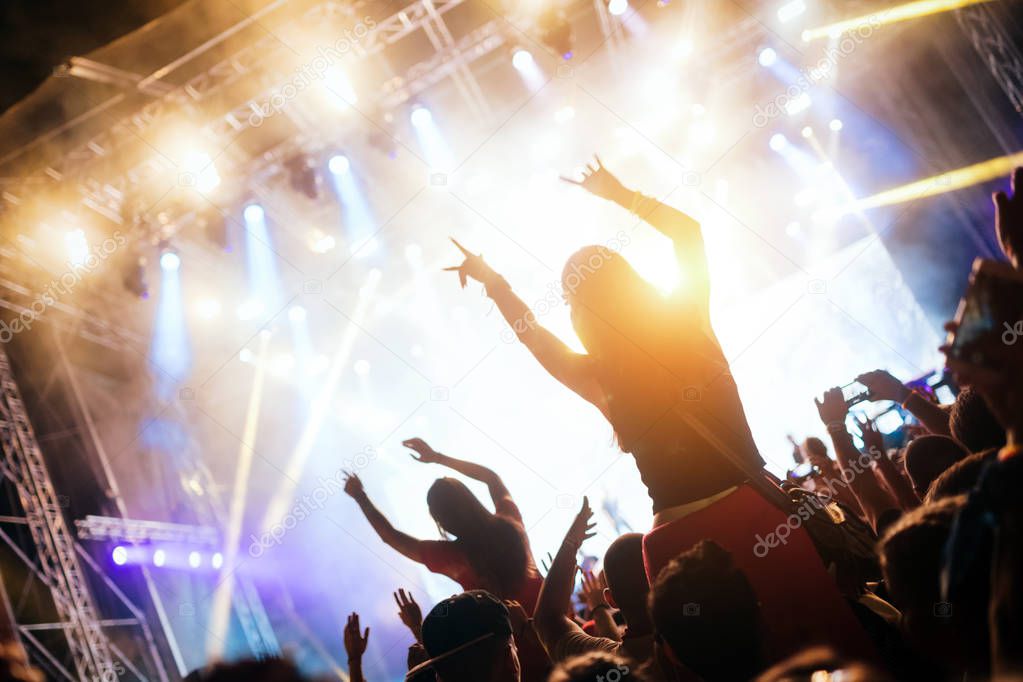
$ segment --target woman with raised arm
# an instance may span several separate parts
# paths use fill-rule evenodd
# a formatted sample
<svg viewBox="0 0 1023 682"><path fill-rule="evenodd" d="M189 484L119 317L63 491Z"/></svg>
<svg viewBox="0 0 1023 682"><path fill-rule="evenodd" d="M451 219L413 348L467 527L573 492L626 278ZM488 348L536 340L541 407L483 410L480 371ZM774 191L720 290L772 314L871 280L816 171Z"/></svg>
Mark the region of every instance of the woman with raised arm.
<svg viewBox="0 0 1023 682"><path fill-rule="evenodd" d="M733 553L747 572L758 572L759 596L785 612L785 620L811 621L793 611L794 604L805 610L805 590L822 592L821 607L844 607L805 530L787 528L785 539L777 542L771 534L785 523L790 510L783 510L784 499L767 500L777 490L769 484L727 361L710 324L708 267L699 223L686 214L624 185L595 158L579 180L562 178L630 211L672 240L684 284L665 297L637 273L622 255L602 246L587 246L571 255L562 272L562 285L574 329L588 352L576 353L536 321L534 314L512 290L509 283L476 255L455 242L465 258L461 265L447 269L457 272L463 288L469 278L481 282L518 338L553 377L599 409L613 427L620 448L633 456L653 503L654 529L644 539L644 553L651 582L670 560L702 539L713 539ZM774 543L767 553L758 553L758 539L770 535ZM802 581L800 599L790 590ZM787 645L801 645L794 632Z"/></svg>
<svg viewBox="0 0 1023 682"><path fill-rule="evenodd" d="M484 483L488 488L495 511L489 512L460 480L448 477L437 479L427 493L428 510L442 533L452 539L438 540L421 540L397 530L371 502L358 477L350 473L344 489L358 504L375 531L386 544L412 560L423 564L433 572L445 575L461 585L463 590L484 589L501 599L519 601L531 614L543 581L535 565L520 512L500 477L488 468L436 452L423 439L413 438L402 443L416 454L411 455L417 462L441 464L465 476Z"/></svg>

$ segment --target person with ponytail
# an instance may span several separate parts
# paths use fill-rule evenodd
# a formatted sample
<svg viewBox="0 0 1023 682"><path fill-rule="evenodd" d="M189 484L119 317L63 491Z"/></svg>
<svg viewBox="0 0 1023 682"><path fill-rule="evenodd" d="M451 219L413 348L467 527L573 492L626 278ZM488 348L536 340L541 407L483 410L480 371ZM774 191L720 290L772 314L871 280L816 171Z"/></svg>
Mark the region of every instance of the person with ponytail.
<svg viewBox="0 0 1023 682"><path fill-rule="evenodd" d="M534 607L543 581L536 567L519 510L500 477L488 468L436 452L423 439L413 438L402 443L414 452L412 456L417 462L439 464L487 485L495 511L490 512L460 480L448 477L436 479L427 492L427 507L445 540L424 540L415 538L395 529L370 500L357 476L350 473L344 489L358 504L373 528L384 542L405 556L424 565L433 572L445 575L461 585L463 590L486 590L500 599L518 601L531 613Z"/></svg>

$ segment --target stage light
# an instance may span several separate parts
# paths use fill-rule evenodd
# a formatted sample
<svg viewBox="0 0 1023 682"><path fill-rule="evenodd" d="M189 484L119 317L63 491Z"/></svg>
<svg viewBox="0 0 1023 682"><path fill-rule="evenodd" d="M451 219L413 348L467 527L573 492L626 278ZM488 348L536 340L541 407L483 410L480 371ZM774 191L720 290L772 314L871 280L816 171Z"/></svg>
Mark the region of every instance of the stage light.
<svg viewBox="0 0 1023 682"><path fill-rule="evenodd" d="M209 155L203 152L192 150L185 154L185 159L183 165L184 171L190 176L190 180L196 189L204 193L213 189L219 185L221 181L213 161Z"/></svg>
<svg viewBox="0 0 1023 682"><path fill-rule="evenodd" d="M337 67L333 67L327 71L324 77L325 86L331 94L336 102L343 107L353 105L358 102L358 98L352 86L350 81L344 71Z"/></svg>
<svg viewBox="0 0 1023 682"><path fill-rule="evenodd" d="M686 59L693 53L694 49L692 41L684 38L677 42L672 49L672 54L675 59L682 60Z"/></svg>
<svg viewBox="0 0 1023 682"><path fill-rule="evenodd" d="M163 270L168 271L177 271L180 266L180 257L175 252L167 251L162 254L160 258L160 265Z"/></svg>
<svg viewBox="0 0 1023 682"><path fill-rule="evenodd" d="M812 100L808 93L803 92L796 97L788 101L785 106L786 113L790 116L794 116L808 109L812 104Z"/></svg>
<svg viewBox="0 0 1023 682"><path fill-rule="evenodd" d="M188 556L188 563L191 568L198 568L201 563L201 557L200 553L196 551L191 551Z"/></svg>
<svg viewBox="0 0 1023 682"><path fill-rule="evenodd" d="M360 359L354 363L353 368L354 373L359 376L366 376L369 374L371 367L369 362L363 359Z"/></svg>
<svg viewBox="0 0 1023 682"><path fill-rule="evenodd" d="M199 317L203 319L212 319L218 316L221 311L221 305L216 299L201 299L196 305L196 311Z"/></svg>
<svg viewBox="0 0 1023 682"><path fill-rule="evenodd" d="M512 63L514 68L520 71L524 71L535 64L533 56L529 51L523 48L519 48L514 51L512 58Z"/></svg>
<svg viewBox="0 0 1023 682"><path fill-rule="evenodd" d="M248 222L256 222L264 220L265 216L265 210L258 204L251 204L246 206L243 212L243 217Z"/></svg>
<svg viewBox="0 0 1023 682"><path fill-rule="evenodd" d="M348 172L350 168L350 161L345 155L336 155L331 158L328 163L328 167L331 172L336 175L340 175Z"/></svg>
<svg viewBox="0 0 1023 682"><path fill-rule="evenodd" d="M845 33L860 30L871 32L885 25L891 24L958 9L991 1L989 0L919 0L884 9L880 8L871 13L802 32L802 40L806 42L821 38L837 38Z"/></svg>
<svg viewBox="0 0 1023 682"><path fill-rule="evenodd" d="M301 322L305 320L307 316L307 312L305 308L298 305L294 305L289 309L288 316L290 321L295 322Z"/></svg>
<svg viewBox="0 0 1023 682"><path fill-rule="evenodd" d="M126 548L122 546L116 546L112 551L111 555L113 563L119 566L122 566L126 564L128 558L128 554Z"/></svg>
<svg viewBox="0 0 1023 682"><path fill-rule="evenodd" d="M626 13L629 8L628 0L609 0L608 5L608 9L609 13L615 16L620 16Z"/></svg>
<svg viewBox="0 0 1023 682"><path fill-rule="evenodd" d="M758 55L758 63L764 67L770 67L776 63L778 58L776 51L770 47L766 47L761 50Z"/></svg>
<svg viewBox="0 0 1023 682"><path fill-rule="evenodd" d="M801 132L802 137L808 139L813 136L813 129L809 126L805 126Z"/></svg>
<svg viewBox="0 0 1023 682"><path fill-rule="evenodd" d="M777 9L778 20L783 23L786 23L806 12L806 5L804 0L791 0Z"/></svg>
<svg viewBox="0 0 1023 682"><path fill-rule="evenodd" d="M412 109L410 117L411 122L415 127L420 128L427 126L432 122L432 114L429 109L418 105Z"/></svg>
<svg viewBox="0 0 1023 682"><path fill-rule="evenodd" d="M248 348L243 348L239 353L239 360L244 363L249 363L253 362L255 358L255 354Z"/></svg>
<svg viewBox="0 0 1023 682"><path fill-rule="evenodd" d="M166 562L166 556L165 551L161 549L158 549L153 552L152 559L153 565L157 567L163 567Z"/></svg>
<svg viewBox="0 0 1023 682"><path fill-rule="evenodd" d="M781 133L777 133L772 135L769 141L769 146L771 150L778 152L787 147L789 143L785 135Z"/></svg>
<svg viewBox="0 0 1023 682"><path fill-rule="evenodd" d="M75 229L68 232L65 236L65 241L70 263L74 265L82 265L88 257L89 253L89 247L86 236L83 230L79 229Z"/></svg>
<svg viewBox="0 0 1023 682"><path fill-rule="evenodd" d="M212 555L211 561L211 565L213 569L218 570L222 567L223 563L223 555L218 552Z"/></svg>
<svg viewBox="0 0 1023 682"><path fill-rule="evenodd" d="M843 122L839 119L831 119L829 126L830 130L837 132L843 130Z"/></svg>

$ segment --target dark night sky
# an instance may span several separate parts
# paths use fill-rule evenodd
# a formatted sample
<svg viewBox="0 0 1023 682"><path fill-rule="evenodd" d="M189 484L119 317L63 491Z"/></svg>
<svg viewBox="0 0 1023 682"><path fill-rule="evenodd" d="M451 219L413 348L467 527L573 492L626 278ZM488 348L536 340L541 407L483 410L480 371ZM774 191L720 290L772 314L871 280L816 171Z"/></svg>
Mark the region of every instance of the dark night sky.
<svg viewBox="0 0 1023 682"><path fill-rule="evenodd" d="M0 112L7 109L38 87L55 68L72 56L83 55L132 31L185 2L185 0L3 0L0 4Z"/></svg>

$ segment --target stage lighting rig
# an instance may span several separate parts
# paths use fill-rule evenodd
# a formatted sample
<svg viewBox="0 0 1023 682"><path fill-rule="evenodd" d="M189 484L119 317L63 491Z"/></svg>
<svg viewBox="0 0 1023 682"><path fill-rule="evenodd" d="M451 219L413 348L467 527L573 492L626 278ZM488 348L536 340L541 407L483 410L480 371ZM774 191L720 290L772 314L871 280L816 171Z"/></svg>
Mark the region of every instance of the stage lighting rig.
<svg viewBox="0 0 1023 682"><path fill-rule="evenodd" d="M548 7L538 18L537 25L540 31L541 42L552 49L564 59L571 59L573 55L573 35L572 28L563 9L559 7Z"/></svg>

